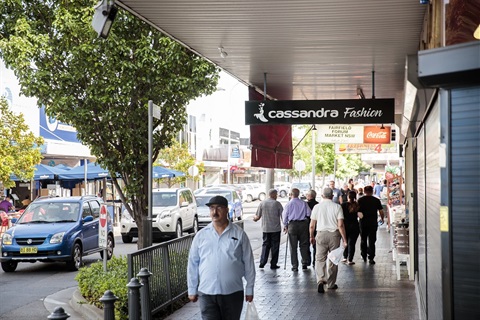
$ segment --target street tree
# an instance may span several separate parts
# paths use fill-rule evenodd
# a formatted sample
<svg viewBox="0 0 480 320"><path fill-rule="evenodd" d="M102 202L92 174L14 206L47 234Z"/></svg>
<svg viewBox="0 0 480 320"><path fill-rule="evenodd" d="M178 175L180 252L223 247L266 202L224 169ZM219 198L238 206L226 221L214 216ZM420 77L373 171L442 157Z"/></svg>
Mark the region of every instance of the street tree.
<svg viewBox="0 0 480 320"><path fill-rule="evenodd" d="M362 161L360 155L356 154L335 154L334 144L322 143L315 143L315 175L321 174L323 181L322 186L325 185L325 176L335 172L337 178L346 179L358 176L360 172L369 170L370 166ZM293 139L293 145L297 147L294 152L294 163L298 160L303 160L306 165L304 171L300 173L294 169L290 170L290 176L297 177L307 175L312 172L312 136L311 131L306 135ZM310 126L300 126L297 130L307 132ZM335 171L335 161L337 161L337 166Z"/></svg>
<svg viewBox="0 0 480 320"><path fill-rule="evenodd" d="M4 97L0 97L0 116L2 120L2 125L0 128L0 160L0 180L3 184L3 188L11 188L16 184L9 178L12 173L18 178L22 180L29 180L33 178L36 164L39 164L42 158L40 147L43 143L43 139L34 135L29 129L22 114L15 114L10 108L7 101Z"/></svg>
<svg viewBox="0 0 480 320"><path fill-rule="evenodd" d="M126 11L119 10L107 40L99 39L91 26L95 0L4 0L0 10L0 53L7 66L13 69L19 81L23 95L37 97L39 106L44 105L47 114L75 127L78 139L88 146L101 165L108 169L122 201L137 224L139 232L138 248L144 248L143 224L147 217L148 171L148 99L161 107L161 119L154 119L153 146L153 160L157 158L159 151L169 146L186 121L186 103L197 97L214 93L218 80L218 69L211 64ZM120 189L117 174L123 179L126 188Z"/></svg>
<svg viewBox="0 0 480 320"><path fill-rule="evenodd" d="M184 143L183 144L175 140L170 147L165 148L160 151L157 161L158 164L162 166L167 166L178 171L185 173L185 176L169 179L170 184L180 183L184 183L188 179L193 179L194 181L198 181L201 174L206 171L203 163L197 163L195 157L189 152L188 145ZM189 170L190 167L196 167L199 174L194 177L190 175Z"/></svg>

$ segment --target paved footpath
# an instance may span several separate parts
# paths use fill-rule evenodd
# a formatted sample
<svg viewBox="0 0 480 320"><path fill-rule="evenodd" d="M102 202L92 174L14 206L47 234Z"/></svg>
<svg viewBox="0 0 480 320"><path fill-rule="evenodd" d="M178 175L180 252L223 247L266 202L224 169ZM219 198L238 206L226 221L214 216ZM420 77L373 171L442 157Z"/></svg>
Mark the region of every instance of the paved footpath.
<svg viewBox="0 0 480 320"><path fill-rule="evenodd" d="M265 269L258 269L258 258L260 249L255 252L257 269L255 286L254 301L261 320L305 319L340 320L364 319L373 320L379 319L400 320L415 320L419 319L414 281L408 280L406 266L401 267L402 280L396 281L395 265L390 252L390 235L382 225L377 234L377 253L375 266L362 261L359 248L360 237L357 242L357 248L354 260L356 264L352 266L340 264L337 280L338 290L327 290L323 295L317 292L315 274L312 267L298 272L291 272L290 255L288 255L286 268L284 271L285 243L281 244L279 264L282 268L274 271L270 269L268 263ZM201 319L198 303L188 303L166 319L173 320Z"/></svg>

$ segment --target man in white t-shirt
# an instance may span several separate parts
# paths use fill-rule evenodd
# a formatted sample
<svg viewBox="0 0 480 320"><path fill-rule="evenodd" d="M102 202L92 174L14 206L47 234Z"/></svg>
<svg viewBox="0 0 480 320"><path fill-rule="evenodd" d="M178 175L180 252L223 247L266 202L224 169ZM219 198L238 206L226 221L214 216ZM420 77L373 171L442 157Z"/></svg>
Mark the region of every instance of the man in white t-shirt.
<svg viewBox="0 0 480 320"><path fill-rule="evenodd" d="M332 201L333 195L333 189L326 187L323 191L323 201L316 205L312 211L310 227L310 242L316 246L316 263L315 268L317 283L317 289L319 293L324 293L324 284L327 284L327 289L334 290L338 288L336 281L338 269L337 265L330 263L328 269L326 267L328 253L332 251L340 246L340 241L343 240L344 247L347 246L343 212L341 206ZM314 238L314 230L317 230L317 234Z"/></svg>

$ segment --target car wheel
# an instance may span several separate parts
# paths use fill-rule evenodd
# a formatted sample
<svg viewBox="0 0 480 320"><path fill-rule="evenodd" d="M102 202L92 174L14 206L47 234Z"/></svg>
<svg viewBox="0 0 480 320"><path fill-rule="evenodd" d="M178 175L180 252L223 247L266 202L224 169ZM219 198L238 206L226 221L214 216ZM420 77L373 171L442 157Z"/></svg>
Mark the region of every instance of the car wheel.
<svg viewBox="0 0 480 320"><path fill-rule="evenodd" d="M82 259L82 249L80 244L79 243L75 243L75 244L72 251L72 259L66 263L67 265L67 269L71 271L78 271L80 267L81 267L83 262Z"/></svg>
<svg viewBox="0 0 480 320"><path fill-rule="evenodd" d="M264 193L260 193L258 199L259 197L260 202L261 201L265 200L266 196L266 194Z"/></svg>
<svg viewBox="0 0 480 320"><path fill-rule="evenodd" d="M251 195L247 195L247 202L249 203L253 201L253 196Z"/></svg>
<svg viewBox="0 0 480 320"><path fill-rule="evenodd" d="M131 243L133 241L133 237L128 235L122 235L122 239L123 243Z"/></svg>
<svg viewBox="0 0 480 320"><path fill-rule="evenodd" d="M15 261L8 261L6 262L2 262L1 265L4 272L14 272L16 270L18 263Z"/></svg>
<svg viewBox="0 0 480 320"><path fill-rule="evenodd" d="M192 228L189 230L189 234L190 233L196 234L197 233L199 229L198 224L198 218L196 217L195 216Z"/></svg>
<svg viewBox="0 0 480 320"><path fill-rule="evenodd" d="M107 260L109 260L111 259L113 255L114 245L114 240L112 236L110 235L108 235L107 242L107 249L106 247L107 253ZM104 255L104 250L100 251L101 258L103 259Z"/></svg>
<svg viewBox="0 0 480 320"><path fill-rule="evenodd" d="M178 220L176 225L174 238L181 238L183 235L182 224L180 220Z"/></svg>
<svg viewBox="0 0 480 320"><path fill-rule="evenodd" d="M285 190L281 190L280 193L280 197L283 198L287 196L287 192Z"/></svg>

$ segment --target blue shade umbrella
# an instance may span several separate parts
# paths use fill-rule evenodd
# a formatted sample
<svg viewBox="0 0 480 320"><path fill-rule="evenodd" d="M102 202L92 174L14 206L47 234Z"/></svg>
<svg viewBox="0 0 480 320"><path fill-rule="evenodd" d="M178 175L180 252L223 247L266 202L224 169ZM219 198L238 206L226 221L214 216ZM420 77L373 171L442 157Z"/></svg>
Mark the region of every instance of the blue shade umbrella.
<svg viewBox="0 0 480 320"><path fill-rule="evenodd" d="M170 169L164 167L158 166L154 166L152 172L152 173L154 179L165 178L171 178L184 176L186 175L182 172L176 170Z"/></svg>
<svg viewBox="0 0 480 320"><path fill-rule="evenodd" d="M60 169L65 170L70 170L73 168L71 167L70 167L64 164L59 164L54 167Z"/></svg>
<svg viewBox="0 0 480 320"><path fill-rule="evenodd" d="M64 174L68 171L53 167L42 164L37 164L35 167L35 171L34 175L33 180L37 181L38 180L52 180L59 179L60 175ZM11 175L11 180L15 181L19 181L20 179L15 176L16 175Z"/></svg>
<svg viewBox="0 0 480 320"><path fill-rule="evenodd" d="M101 166L96 163L87 163L87 180L101 179L106 178L110 178L110 175L107 169L102 168ZM64 173L59 176L59 179L64 180L80 180L84 179L85 175L85 166L77 166L68 171L64 171Z"/></svg>

